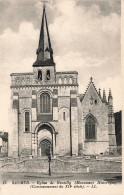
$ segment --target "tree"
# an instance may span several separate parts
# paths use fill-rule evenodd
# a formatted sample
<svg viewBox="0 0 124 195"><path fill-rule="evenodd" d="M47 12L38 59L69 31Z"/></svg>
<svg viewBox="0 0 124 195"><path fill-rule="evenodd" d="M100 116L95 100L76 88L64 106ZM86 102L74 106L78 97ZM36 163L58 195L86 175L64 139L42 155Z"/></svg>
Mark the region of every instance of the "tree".
<svg viewBox="0 0 124 195"><path fill-rule="evenodd" d="M122 144L122 111L120 111L115 113L114 112L115 120L115 128L116 140L117 146L121 146Z"/></svg>

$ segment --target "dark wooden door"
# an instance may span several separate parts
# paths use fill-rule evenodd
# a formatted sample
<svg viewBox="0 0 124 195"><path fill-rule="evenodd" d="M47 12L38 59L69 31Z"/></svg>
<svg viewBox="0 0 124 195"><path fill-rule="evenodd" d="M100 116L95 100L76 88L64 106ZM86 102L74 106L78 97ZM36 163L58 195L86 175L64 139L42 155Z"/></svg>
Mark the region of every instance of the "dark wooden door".
<svg viewBox="0 0 124 195"><path fill-rule="evenodd" d="M41 144L41 156L48 156L50 152L51 148L51 142L48 140L46 139L42 141Z"/></svg>

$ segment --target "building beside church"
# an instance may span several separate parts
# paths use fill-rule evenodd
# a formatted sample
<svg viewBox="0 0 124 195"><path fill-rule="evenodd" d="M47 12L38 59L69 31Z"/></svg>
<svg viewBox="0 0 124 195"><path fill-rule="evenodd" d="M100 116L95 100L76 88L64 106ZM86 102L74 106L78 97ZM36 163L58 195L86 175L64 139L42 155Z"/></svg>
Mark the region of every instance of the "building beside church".
<svg viewBox="0 0 124 195"><path fill-rule="evenodd" d="M6 132L0 131L0 157L3 157L8 155L8 133Z"/></svg>
<svg viewBox="0 0 124 195"><path fill-rule="evenodd" d="M43 9L42 21L38 48L36 54L37 54L37 58L33 65L33 72L21 73L11 73L11 131L9 135L9 156L23 156L32 155L35 157L46 156L50 150L53 155L80 155L84 154L93 155L103 153L110 150L116 146L115 131L115 126L113 108L113 98L110 89L108 99L107 101L105 91L103 89L103 96L101 96L100 89L98 92L94 84L91 76L91 78L85 93L80 95L78 92L78 72L74 71L56 72L56 65L53 58L53 52L48 27L45 6Z"/></svg>

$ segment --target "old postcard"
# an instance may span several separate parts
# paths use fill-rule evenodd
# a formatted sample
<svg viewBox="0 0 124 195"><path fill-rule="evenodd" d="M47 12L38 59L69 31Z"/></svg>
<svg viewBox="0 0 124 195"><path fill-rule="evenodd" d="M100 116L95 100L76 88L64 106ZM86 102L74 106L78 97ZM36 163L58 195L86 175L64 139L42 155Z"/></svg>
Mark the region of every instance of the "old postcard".
<svg viewBox="0 0 124 195"><path fill-rule="evenodd" d="M121 0L34 0L0 0L0 89L1 89L0 102L0 194L4 195L9 194L56 194L92 194L123 195L122 184L122 94L121 61Z"/></svg>

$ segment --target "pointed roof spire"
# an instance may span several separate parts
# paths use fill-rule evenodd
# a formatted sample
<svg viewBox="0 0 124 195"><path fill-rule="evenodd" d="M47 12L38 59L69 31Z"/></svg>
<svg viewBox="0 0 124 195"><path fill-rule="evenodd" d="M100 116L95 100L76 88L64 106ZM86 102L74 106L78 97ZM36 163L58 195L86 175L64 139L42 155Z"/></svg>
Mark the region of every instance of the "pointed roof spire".
<svg viewBox="0 0 124 195"><path fill-rule="evenodd" d="M45 3L48 1L42 1L43 3L43 10L42 21L40 33L39 42L38 48L36 53L37 55L37 59L35 63L34 62L33 66L42 66L55 65L53 59L53 50L52 50L50 38L49 33L46 14L45 7L46 7Z"/></svg>
<svg viewBox="0 0 124 195"><path fill-rule="evenodd" d="M108 101L110 98L113 99L111 91L111 89L109 89L109 92Z"/></svg>
<svg viewBox="0 0 124 195"><path fill-rule="evenodd" d="M98 92L100 99L101 97L101 89L99 87L99 92Z"/></svg>
<svg viewBox="0 0 124 195"><path fill-rule="evenodd" d="M108 102L110 106L113 107L113 99L111 91L111 89L109 89ZM112 109L113 109L114 108L112 108Z"/></svg>
<svg viewBox="0 0 124 195"><path fill-rule="evenodd" d="M107 103L106 96L105 89L103 89L103 103Z"/></svg>

